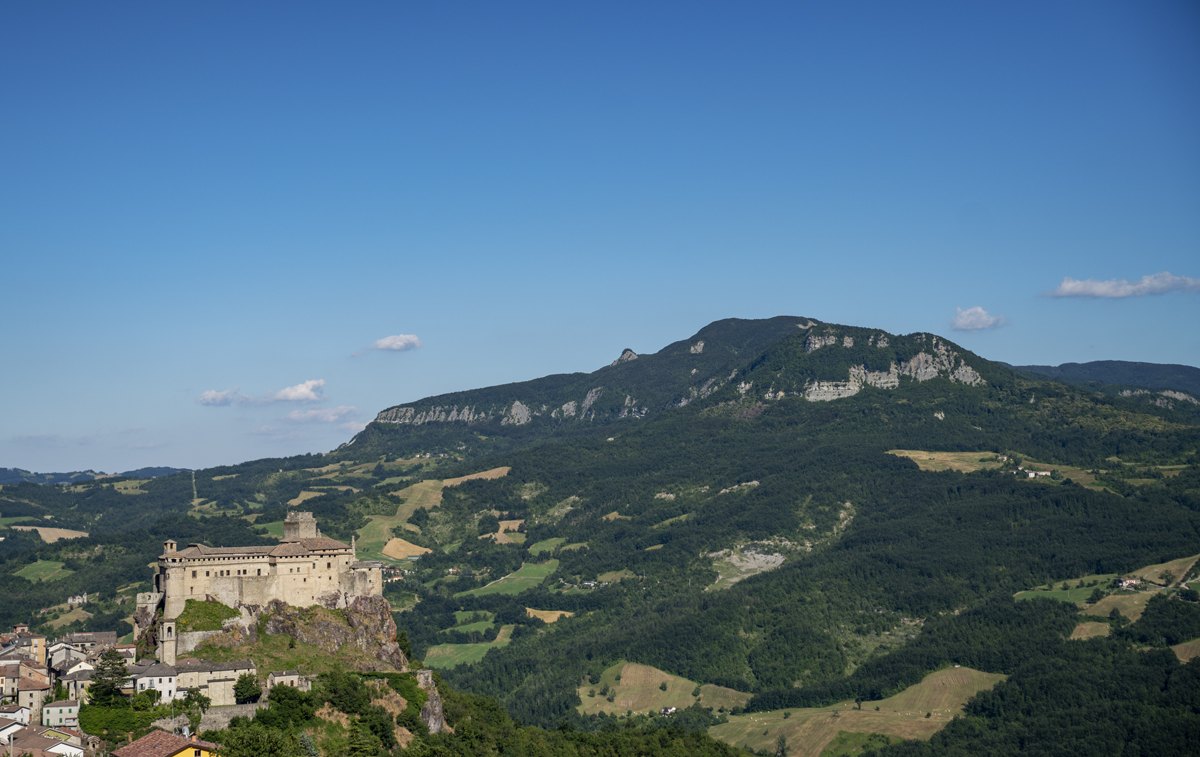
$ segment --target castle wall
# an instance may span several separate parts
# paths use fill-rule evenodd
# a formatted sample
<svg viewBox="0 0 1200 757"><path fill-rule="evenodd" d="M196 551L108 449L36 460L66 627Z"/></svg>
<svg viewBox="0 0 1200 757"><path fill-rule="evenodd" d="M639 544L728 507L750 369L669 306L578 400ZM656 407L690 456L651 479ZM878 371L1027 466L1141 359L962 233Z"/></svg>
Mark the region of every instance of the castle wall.
<svg viewBox="0 0 1200 757"><path fill-rule="evenodd" d="M183 612L187 598L203 600L210 598L235 608L240 604L263 606L276 598L295 606L307 606L320 602L322 597L337 593L364 594L379 594L382 590L382 574L364 581L355 577L349 566L354 562L353 553L345 552L292 557L234 556L224 555L189 559L180 563L168 563L163 583L166 587L165 618L176 618Z"/></svg>

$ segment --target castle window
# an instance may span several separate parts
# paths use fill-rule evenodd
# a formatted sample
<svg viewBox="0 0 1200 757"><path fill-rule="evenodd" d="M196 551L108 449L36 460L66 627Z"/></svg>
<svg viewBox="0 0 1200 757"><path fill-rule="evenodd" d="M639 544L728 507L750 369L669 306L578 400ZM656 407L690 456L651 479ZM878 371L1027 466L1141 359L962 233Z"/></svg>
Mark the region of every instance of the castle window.
<svg viewBox="0 0 1200 757"><path fill-rule="evenodd" d="M327 569L331 569L331 563L327 562Z"/></svg>
<svg viewBox="0 0 1200 757"><path fill-rule="evenodd" d="M258 569L257 575L261 576L261 569Z"/></svg>
<svg viewBox="0 0 1200 757"><path fill-rule="evenodd" d="M192 573L192 577L193 579L197 578L197 571L193 570Z"/></svg>
<svg viewBox="0 0 1200 757"><path fill-rule="evenodd" d="M210 575L210 571L206 571L205 573L206 577L209 577Z"/></svg>

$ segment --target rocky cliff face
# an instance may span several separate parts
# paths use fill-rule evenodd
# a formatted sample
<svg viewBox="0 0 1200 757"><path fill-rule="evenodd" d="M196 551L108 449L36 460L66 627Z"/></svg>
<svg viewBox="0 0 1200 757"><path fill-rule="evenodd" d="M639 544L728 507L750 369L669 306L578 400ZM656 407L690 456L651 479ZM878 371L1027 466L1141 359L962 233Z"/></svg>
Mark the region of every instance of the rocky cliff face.
<svg viewBox="0 0 1200 757"><path fill-rule="evenodd" d="M289 635L299 641L312 645L329 654L356 652L352 657L360 662L354 665L360 669L374 671L403 670L409 662L396 643L397 630L388 602L381 596L366 596L356 598L348 609L333 612L322 608L296 608L276 600L267 607L266 633Z"/></svg>
<svg viewBox="0 0 1200 757"><path fill-rule="evenodd" d="M903 377L919 383L940 378L970 386L978 386L987 382L949 343L933 335L919 334L908 337L890 337L882 333L850 335L833 326L824 326L809 333L803 343L804 355L811 356L813 371L821 368L821 354L827 354L835 360L844 361L844 357L827 351L850 351L851 360L861 360L865 357L878 365L878 356L895 354L896 340L908 347L909 357L887 361L887 370L870 370L865 361L846 367L845 380L820 379L802 376L803 369L789 377L776 370L769 385L757 389L765 400L776 400L792 394L803 396L806 400L816 402L832 401L856 395L866 386L889 390L899 388ZM736 386L743 396L755 388L755 381L745 380ZM873 354L863 353L864 348Z"/></svg>
<svg viewBox="0 0 1200 757"><path fill-rule="evenodd" d="M417 670L417 677L418 685L427 693L429 698L422 707L419 714L420 720L428 727L431 734L436 734L448 730L444 719L443 704L433 679L431 669Z"/></svg>

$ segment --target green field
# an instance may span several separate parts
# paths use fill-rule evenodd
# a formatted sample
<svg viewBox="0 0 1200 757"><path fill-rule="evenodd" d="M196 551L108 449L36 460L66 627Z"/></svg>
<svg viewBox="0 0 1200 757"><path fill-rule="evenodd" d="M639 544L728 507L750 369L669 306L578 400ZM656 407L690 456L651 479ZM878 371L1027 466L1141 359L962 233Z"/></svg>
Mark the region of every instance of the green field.
<svg viewBox="0 0 1200 757"><path fill-rule="evenodd" d="M32 582L40 582L51 581L64 578L74 572L63 567L65 563L45 560L38 560L14 574Z"/></svg>
<svg viewBox="0 0 1200 757"><path fill-rule="evenodd" d="M902 740L898 737L875 733L863 733L840 731L836 737L821 754L821 757L846 757L861 754L866 751L877 749Z"/></svg>
<svg viewBox="0 0 1200 757"><path fill-rule="evenodd" d="M275 521L275 522L260 524L255 524L263 526L268 534L277 538L282 539L284 535L284 521Z"/></svg>
<svg viewBox="0 0 1200 757"><path fill-rule="evenodd" d="M507 645L511 639L511 634L514 626L508 625L502 627L497 637L493 642L469 644L443 644L429 647L424 660L425 665L432 668L443 669L452 668L462 664L470 664L479 662L490 649Z"/></svg>
<svg viewBox="0 0 1200 757"><path fill-rule="evenodd" d="M15 523L19 523L24 521L35 520L34 516L14 516L12 517L0 517L0 526L6 526Z"/></svg>
<svg viewBox="0 0 1200 757"><path fill-rule="evenodd" d="M459 625L452 628L444 629L442 631L457 631L465 633L470 633L474 632L483 633L494 625L494 622L490 620L485 620L463 625Z"/></svg>
<svg viewBox="0 0 1200 757"><path fill-rule="evenodd" d="M454 613L456 619L456 623L462 623L469 622L471 618L479 614L485 615L487 619L491 619L493 617L493 613L486 611L471 611L459 610Z"/></svg>
<svg viewBox="0 0 1200 757"><path fill-rule="evenodd" d="M558 546L562 544L566 541L566 537L558 537L543 540L529 546L528 550L531 554L536 556L544 552L552 552Z"/></svg>
<svg viewBox="0 0 1200 757"><path fill-rule="evenodd" d="M1117 574L1105 574L1103 575L1091 575L1078 579L1071 579L1064 581L1070 587L1066 590L1061 589L1062 581L1052 583L1017 593L1014 598L1021 600L1040 598L1048 598L1075 604L1082 607L1097 587L1089 587L1085 585L1094 581L1099 581L1098 586L1104 588ZM1076 588L1081 579L1085 584L1084 588Z"/></svg>
<svg viewBox="0 0 1200 757"><path fill-rule="evenodd" d="M455 596L465 596L470 595L481 596L492 594L518 594L526 590L534 588L540 584L558 568L558 560L550 560L544 563L526 563L517 571L501 578L483 587L462 593Z"/></svg>

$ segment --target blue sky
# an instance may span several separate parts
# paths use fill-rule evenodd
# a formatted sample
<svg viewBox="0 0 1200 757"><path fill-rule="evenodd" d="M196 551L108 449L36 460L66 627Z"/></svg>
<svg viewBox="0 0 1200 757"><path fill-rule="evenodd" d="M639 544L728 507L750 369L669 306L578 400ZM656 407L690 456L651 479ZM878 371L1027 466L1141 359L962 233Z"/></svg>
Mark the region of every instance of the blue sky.
<svg viewBox="0 0 1200 757"><path fill-rule="evenodd" d="M45 470L195 467L334 448L384 407L438 393L599 367L627 348L653 352L719 318L798 315L901 332L935 331L989 358L1025 364L1118 359L1200 365L1200 8L1193 2L1114 3L990 3L8 3L0 7L0 320L6 349L0 363L0 466Z"/></svg>

